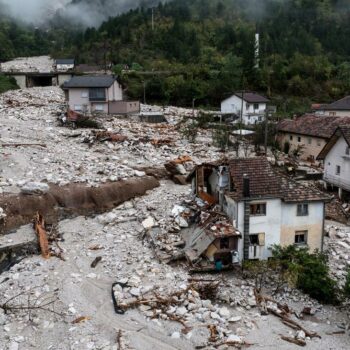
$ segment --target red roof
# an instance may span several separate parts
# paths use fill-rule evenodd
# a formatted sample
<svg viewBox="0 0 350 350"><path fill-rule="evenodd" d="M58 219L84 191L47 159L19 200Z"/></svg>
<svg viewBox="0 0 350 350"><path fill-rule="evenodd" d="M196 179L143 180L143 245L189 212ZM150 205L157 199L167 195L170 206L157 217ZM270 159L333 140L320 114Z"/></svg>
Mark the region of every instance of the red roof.
<svg viewBox="0 0 350 350"><path fill-rule="evenodd" d="M277 128L279 132L285 132L310 136L318 137L322 138L329 139L337 128L342 125L350 125L350 117L341 117L323 116L309 115L305 115L294 120L287 119L280 121Z"/></svg>

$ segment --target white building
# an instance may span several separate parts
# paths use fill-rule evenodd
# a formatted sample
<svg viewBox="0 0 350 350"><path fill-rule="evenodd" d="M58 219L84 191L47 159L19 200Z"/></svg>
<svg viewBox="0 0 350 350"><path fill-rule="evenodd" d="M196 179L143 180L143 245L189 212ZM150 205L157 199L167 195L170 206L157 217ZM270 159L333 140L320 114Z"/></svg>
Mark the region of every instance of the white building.
<svg viewBox="0 0 350 350"><path fill-rule="evenodd" d="M242 120L243 124L248 125L259 123L263 121L265 117L265 113L269 100L261 95L251 92L238 92L221 102L221 113L234 114L240 118L241 114L242 107L243 107ZM242 95L243 97L243 104L242 101Z"/></svg>
<svg viewBox="0 0 350 350"><path fill-rule="evenodd" d="M339 188L339 197L341 198L344 191L350 192L350 125L344 125L337 128L333 135L320 153L318 159L324 161L324 180L330 185Z"/></svg>
<svg viewBox="0 0 350 350"><path fill-rule="evenodd" d="M75 60L73 59L56 59L55 62L55 67L57 71L62 72L66 72L74 69L75 65Z"/></svg>
<svg viewBox="0 0 350 350"><path fill-rule="evenodd" d="M272 246L276 244L284 246L293 245L309 247L311 251L323 249L324 226L324 212L325 202L330 199L319 191L304 186L276 173L264 157L234 159L221 166L214 164L208 164L198 167L195 176L191 175L196 195L210 202L218 201L221 205L223 210L231 220L234 227L242 234L242 238L237 238L237 249L240 260L259 259L264 260L272 256Z"/></svg>
<svg viewBox="0 0 350 350"><path fill-rule="evenodd" d="M343 98L330 104L316 104L312 105L312 109L315 114L318 115L325 116L350 117L350 96L347 96Z"/></svg>

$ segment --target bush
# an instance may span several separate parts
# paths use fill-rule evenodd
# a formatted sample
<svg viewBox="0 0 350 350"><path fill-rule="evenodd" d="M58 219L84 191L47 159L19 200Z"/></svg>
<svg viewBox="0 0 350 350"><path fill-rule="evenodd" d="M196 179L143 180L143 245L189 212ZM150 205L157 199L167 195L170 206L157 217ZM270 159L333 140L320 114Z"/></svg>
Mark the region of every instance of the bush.
<svg viewBox="0 0 350 350"><path fill-rule="evenodd" d="M9 90L19 89L17 88L19 88L17 84L15 79L12 77L8 77L2 74L0 74L0 93L3 93Z"/></svg>
<svg viewBox="0 0 350 350"><path fill-rule="evenodd" d="M284 276L288 282L312 297L321 302L328 304L337 304L339 301L339 290L337 286L337 282L330 277L327 256L323 253L316 251L313 253L309 253L308 248L298 248L292 245L287 247L273 246L273 257L280 261Z"/></svg>
<svg viewBox="0 0 350 350"><path fill-rule="evenodd" d="M76 122L76 127L81 128L102 129L100 128L102 128L100 124L96 121L91 119L78 119Z"/></svg>
<svg viewBox="0 0 350 350"><path fill-rule="evenodd" d="M350 269L348 269L348 270L345 283L343 291L345 297L349 299L350 299Z"/></svg>

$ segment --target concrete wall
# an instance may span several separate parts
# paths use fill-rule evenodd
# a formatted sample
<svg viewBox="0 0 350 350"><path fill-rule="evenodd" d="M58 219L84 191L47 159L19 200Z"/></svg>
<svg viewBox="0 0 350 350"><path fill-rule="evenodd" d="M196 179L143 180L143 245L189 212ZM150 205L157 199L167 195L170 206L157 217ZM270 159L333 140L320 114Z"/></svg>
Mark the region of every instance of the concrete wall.
<svg viewBox="0 0 350 350"><path fill-rule="evenodd" d="M110 101L109 104L109 113L112 114L122 114L135 113L139 113L140 111L140 102L138 101Z"/></svg>
<svg viewBox="0 0 350 350"><path fill-rule="evenodd" d="M59 86L63 85L66 81L69 81L72 77L72 75L70 74L58 74L58 84Z"/></svg>
<svg viewBox="0 0 350 350"><path fill-rule="evenodd" d="M26 76L24 75L13 75L12 77L16 80L17 84L21 89L25 89L27 87L26 82Z"/></svg>
<svg viewBox="0 0 350 350"><path fill-rule="evenodd" d="M324 202L315 202L309 203L309 215L305 216L297 216L297 203L290 204L283 202L279 199L265 199L267 200L251 201L249 204L266 203L266 215L250 216L249 225L249 234L265 234L264 238L265 240L263 245L251 245L249 248L249 255L250 259L267 259L272 256L272 252L271 247L276 244L279 245L294 245L296 231L308 231L307 238L307 243L311 251L317 249L321 250L322 246L324 211ZM236 203L232 198L225 197L227 205L223 208L231 220L236 222L236 226L243 236L244 230L244 202ZM243 238L238 243L239 254L241 260L243 257Z"/></svg>
<svg viewBox="0 0 350 350"><path fill-rule="evenodd" d="M346 190L350 192L350 155L346 155L346 149L348 145L343 137L338 139L338 140L326 157L324 163L324 180L331 184ZM336 171L337 166L340 166L340 174L338 175Z"/></svg>
<svg viewBox="0 0 350 350"><path fill-rule="evenodd" d="M65 72L69 70L73 70L74 68L74 64L69 64L71 65L65 64L57 64L56 68L58 72L59 71Z"/></svg>
<svg viewBox="0 0 350 350"><path fill-rule="evenodd" d="M122 86L117 82L119 81L115 81L114 83L108 90L107 96L109 101L119 101L123 100L123 93Z"/></svg>
<svg viewBox="0 0 350 350"><path fill-rule="evenodd" d="M295 243L295 231L308 231L307 238L307 244L312 252L316 249L322 250L324 207L324 202L312 202L308 203L309 207L309 215L305 216L297 216L297 203L282 203L282 216L281 239L281 245L285 246L290 245Z"/></svg>
<svg viewBox="0 0 350 350"><path fill-rule="evenodd" d="M264 115L266 107L266 103L258 103L258 109L254 109L254 104L243 101L243 123L248 125L258 123L264 121ZM229 98L221 102L221 112L226 113L232 113L240 115L241 111L242 103L242 99L235 95L234 95Z"/></svg>
<svg viewBox="0 0 350 350"><path fill-rule="evenodd" d="M299 148L297 147L302 147L302 152L299 159L306 160L312 156L315 160L327 142L328 140L322 138L302 135L298 134L290 133L279 132L277 139L279 143L282 150L284 150L284 146L287 141L290 145L290 153Z"/></svg>

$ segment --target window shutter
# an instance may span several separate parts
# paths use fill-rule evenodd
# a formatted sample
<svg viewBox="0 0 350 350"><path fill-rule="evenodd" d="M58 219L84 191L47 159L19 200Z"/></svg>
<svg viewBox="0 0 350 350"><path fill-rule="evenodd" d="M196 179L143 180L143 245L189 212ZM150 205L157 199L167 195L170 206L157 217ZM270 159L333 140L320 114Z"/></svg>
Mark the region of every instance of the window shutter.
<svg viewBox="0 0 350 350"><path fill-rule="evenodd" d="M259 241L259 245L261 246L265 246L265 233L259 233L258 235Z"/></svg>

